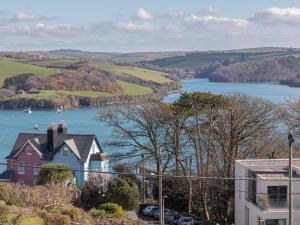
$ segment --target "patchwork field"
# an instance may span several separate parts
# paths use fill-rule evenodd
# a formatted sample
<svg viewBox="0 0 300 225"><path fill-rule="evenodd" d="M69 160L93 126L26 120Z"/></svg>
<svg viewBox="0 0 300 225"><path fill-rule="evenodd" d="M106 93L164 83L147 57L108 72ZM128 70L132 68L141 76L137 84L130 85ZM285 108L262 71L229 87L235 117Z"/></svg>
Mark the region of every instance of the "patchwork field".
<svg viewBox="0 0 300 225"><path fill-rule="evenodd" d="M52 75L58 72L58 70L52 69L34 65L26 64L9 60L1 59L0 62L0 85L1 87L5 78L14 76L19 74L26 73L34 73L44 75Z"/></svg>
<svg viewBox="0 0 300 225"><path fill-rule="evenodd" d="M153 90L151 88L142 86L140 85L135 84L126 82L124 81L118 80L117 82L122 88L125 94L130 95L128 96L133 96L144 95L153 93Z"/></svg>
<svg viewBox="0 0 300 225"><path fill-rule="evenodd" d="M69 59L53 59L49 60L45 60L33 61L28 61L25 63L30 64L44 67L61 68L66 67L79 62L79 60Z"/></svg>
<svg viewBox="0 0 300 225"><path fill-rule="evenodd" d="M122 66L105 63L97 63L99 62L95 63L95 64L97 68L106 71L115 73L119 75L121 75L139 78L139 79L147 81L151 81L159 84L163 84L171 82L172 81L164 76L168 75L165 73L147 69L134 67L126 66Z"/></svg>

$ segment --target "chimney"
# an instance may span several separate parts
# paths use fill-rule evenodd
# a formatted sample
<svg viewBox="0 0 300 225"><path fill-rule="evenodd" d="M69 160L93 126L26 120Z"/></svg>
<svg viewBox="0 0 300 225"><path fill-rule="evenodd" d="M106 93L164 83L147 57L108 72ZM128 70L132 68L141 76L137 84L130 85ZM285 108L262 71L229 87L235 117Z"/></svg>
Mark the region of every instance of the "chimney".
<svg viewBox="0 0 300 225"><path fill-rule="evenodd" d="M47 131L47 142L49 151L53 151L55 148L57 144L58 135L58 131L57 130L56 125L52 124L53 125L50 125Z"/></svg>
<svg viewBox="0 0 300 225"><path fill-rule="evenodd" d="M61 134L67 134L67 125L64 123L60 123L57 129L58 133Z"/></svg>

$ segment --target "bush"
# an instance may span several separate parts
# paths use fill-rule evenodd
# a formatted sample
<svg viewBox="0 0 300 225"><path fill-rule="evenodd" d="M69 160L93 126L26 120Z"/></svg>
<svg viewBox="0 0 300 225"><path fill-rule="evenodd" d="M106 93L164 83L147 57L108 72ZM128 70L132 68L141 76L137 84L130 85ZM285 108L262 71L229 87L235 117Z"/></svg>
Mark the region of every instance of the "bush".
<svg viewBox="0 0 300 225"><path fill-rule="evenodd" d="M6 202L1 200L0 201L0 209L5 207L6 206Z"/></svg>
<svg viewBox="0 0 300 225"><path fill-rule="evenodd" d="M21 218L18 224L21 225L45 225L44 220L42 218L38 217L34 216L36 217L33 217Z"/></svg>
<svg viewBox="0 0 300 225"><path fill-rule="evenodd" d="M97 218L103 218L108 217L107 213L103 210L99 210L99 209L92 208L89 212L92 217Z"/></svg>
<svg viewBox="0 0 300 225"><path fill-rule="evenodd" d="M110 202L118 204L124 209L127 210L133 210L137 209L139 202L140 196L139 191L137 185L133 182L128 183L127 181L119 177L117 177L111 181L108 185L107 198L107 202Z"/></svg>
<svg viewBox="0 0 300 225"><path fill-rule="evenodd" d="M70 191L63 187L59 186L34 186L32 187L18 184L8 183L0 183L0 198L4 201L9 205L14 205L18 206L31 207L43 208L46 206L52 205L55 201L56 204L71 204L76 197L76 193Z"/></svg>
<svg viewBox="0 0 300 225"><path fill-rule="evenodd" d="M62 214L67 215L73 220L71 221L78 221L82 215L82 212L78 209L74 207L70 207L66 208L62 210Z"/></svg>
<svg viewBox="0 0 300 225"><path fill-rule="evenodd" d="M121 206L118 205L113 203L105 203L107 204L103 204L98 207L99 210L102 210L106 212L107 214L112 215L117 217L121 217L124 216L124 211Z"/></svg>
<svg viewBox="0 0 300 225"><path fill-rule="evenodd" d="M71 220L69 216L60 214L52 213L47 213L44 218L45 222L46 225L69 225L71 224Z"/></svg>
<svg viewBox="0 0 300 225"><path fill-rule="evenodd" d="M42 184L53 184L51 185L58 184L63 184L68 180L73 180L73 176L69 166L68 165L60 164L45 164L47 165L43 165L40 171L39 176L39 183Z"/></svg>

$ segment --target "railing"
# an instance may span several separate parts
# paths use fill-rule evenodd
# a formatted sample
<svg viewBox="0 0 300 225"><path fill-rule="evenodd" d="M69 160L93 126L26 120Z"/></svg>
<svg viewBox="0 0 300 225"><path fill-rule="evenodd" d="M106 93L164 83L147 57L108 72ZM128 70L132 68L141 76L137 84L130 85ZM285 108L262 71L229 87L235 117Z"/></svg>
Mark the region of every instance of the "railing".
<svg viewBox="0 0 300 225"><path fill-rule="evenodd" d="M267 196L269 195L262 195L258 196L257 197L257 201L256 203L259 208L263 210L274 209L280 209L287 208L288 204L288 201L284 199L276 199L278 200L271 199Z"/></svg>

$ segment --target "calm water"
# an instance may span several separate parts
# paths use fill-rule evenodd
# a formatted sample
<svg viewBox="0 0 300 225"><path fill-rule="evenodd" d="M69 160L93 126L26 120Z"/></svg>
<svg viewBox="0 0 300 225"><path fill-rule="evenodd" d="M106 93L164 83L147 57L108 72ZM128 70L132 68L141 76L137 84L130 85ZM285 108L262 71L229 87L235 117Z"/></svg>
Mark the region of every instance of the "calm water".
<svg viewBox="0 0 300 225"><path fill-rule="evenodd" d="M49 123L54 122L58 123L64 120L68 125L69 132L76 133L83 133L96 134L102 144L108 142L111 137L112 129L99 122L97 119L97 112L104 109L99 108L95 109L84 108L66 111L59 113L52 111L35 111L31 114L27 114L20 111L0 111L0 162L4 162L4 157L8 154L19 132L34 132L33 127L35 123L39 124L42 132L46 132ZM182 82L183 90L187 92L200 91L209 91L214 93L221 94L240 92L248 95L261 97L277 103L284 101L285 98L290 97L300 97L300 88L291 88L287 86L283 86L274 84L256 84L234 83L211 83L204 79L194 79L190 80L186 80ZM168 95L164 101L171 102L177 99L180 93ZM112 153L114 150L104 146L107 153Z"/></svg>

